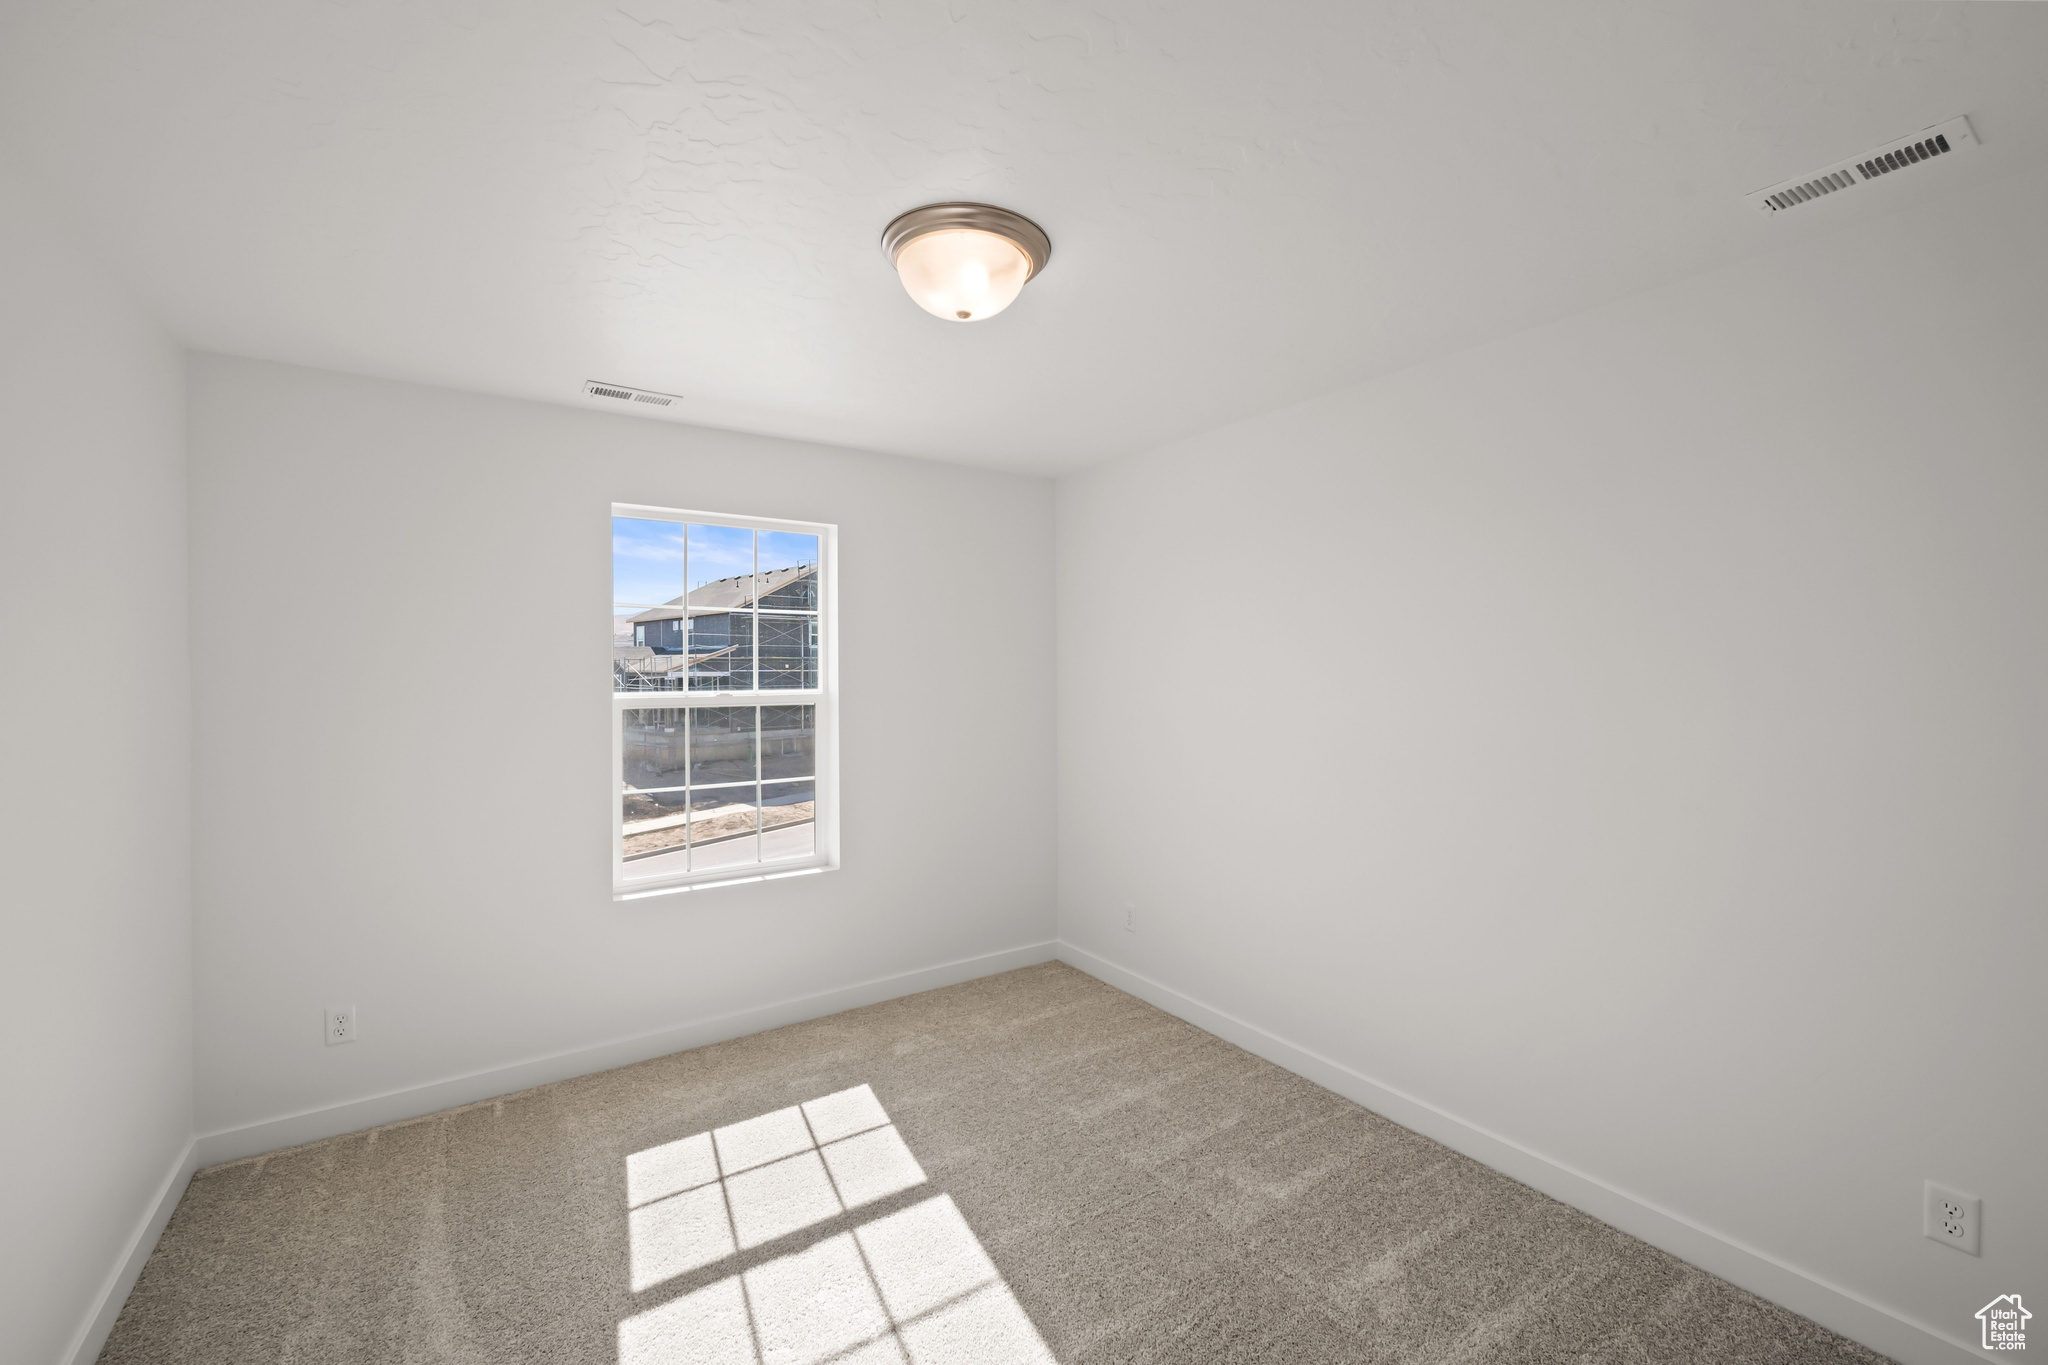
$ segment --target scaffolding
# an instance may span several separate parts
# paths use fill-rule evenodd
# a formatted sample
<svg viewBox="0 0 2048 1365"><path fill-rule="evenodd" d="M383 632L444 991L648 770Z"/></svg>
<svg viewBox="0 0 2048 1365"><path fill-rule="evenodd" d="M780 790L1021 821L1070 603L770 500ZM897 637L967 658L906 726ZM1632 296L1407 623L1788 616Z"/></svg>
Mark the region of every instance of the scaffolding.
<svg viewBox="0 0 2048 1365"><path fill-rule="evenodd" d="M783 688L814 689L820 685L817 565L801 565L714 581L660 606L648 608L628 619L634 633L632 643L614 645L614 687L617 692L727 691Z"/></svg>

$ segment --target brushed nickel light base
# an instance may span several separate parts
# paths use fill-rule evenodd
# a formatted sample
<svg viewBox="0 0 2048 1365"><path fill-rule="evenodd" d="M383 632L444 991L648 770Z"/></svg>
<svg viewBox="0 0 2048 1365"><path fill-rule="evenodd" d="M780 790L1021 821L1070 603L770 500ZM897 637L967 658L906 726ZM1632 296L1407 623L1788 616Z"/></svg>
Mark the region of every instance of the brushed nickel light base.
<svg viewBox="0 0 2048 1365"><path fill-rule="evenodd" d="M882 250L893 268L899 254L910 241L934 232L950 230L977 230L997 235L1016 245L1029 262L1028 280L1044 269L1050 257L1051 245L1047 234L1034 222L1010 211L990 205L964 202L926 205L898 216L885 229L881 239Z"/></svg>

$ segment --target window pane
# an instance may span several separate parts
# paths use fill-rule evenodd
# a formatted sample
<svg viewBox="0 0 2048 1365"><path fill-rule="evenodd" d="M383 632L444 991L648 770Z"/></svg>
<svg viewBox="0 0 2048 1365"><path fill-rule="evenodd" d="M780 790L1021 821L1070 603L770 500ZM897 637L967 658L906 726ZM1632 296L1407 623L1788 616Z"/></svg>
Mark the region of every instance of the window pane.
<svg viewBox="0 0 2048 1365"><path fill-rule="evenodd" d="M627 882L663 877L688 871L688 849L679 846L668 850L634 858L623 864L624 876Z"/></svg>
<svg viewBox="0 0 2048 1365"><path fill-rule="evenodd" d="M653 788L678 787L686 783L686 713L679 709L630 709L622 712L623 742L623 781L628 794Z"/></svg>
<svg viewBox="0 0 2048 1365"><path fill-rule="evenodd" d="M688 840L689 818L686 793L679 790L655 793L627 792L622 798L622 856L627 862L629 875L645 875L653 869L637 865L649 859L672 854L684 847Z"/></svg>
<svg viewBox="0 0 2048 1365"><path fill-rule="evenodd" d="M725 608L750 606L753 597L754 553L754 532L749 528L708 525L690 525L687 529L689 560L689 589L693 606Z"/></svg>
<svg viewBox="0 0 2048 1365"><path fill-rule="evenodd" d="M685 527L677 522L616 517L612 518L614 575L613 600L618 607L642 607L680 601L687 589L684 574Z"/></svg>
<svg viewBox="0 0 2048 1365"><path fill-rule="evenodd" d="M759 860L758 822L760 813L758 787L751 785L693 790L690 794L691 870L751 865Z"/></svg>
<svg viewBox="0 0 2048 1365"><path fill-rule="evenodd" d="M757 605L766 610L816 610L818 606L819 538L813 535L762 531L758 537L758 563L762 593Z"/></svg>
<svg viewBox="0 0 2048 1365"><path fill-rule="evenodd" d="M756 776L756 707L704 707L691 712L690 781L692 785L753 780Z"/></svg>
<svg viewBox="0 0 2048 1365"><path fill-rule="evenodd" d="M785 616L763 613L758 618L759 648L759 687L764 688L816 688L818 684L818 618L814 616Z"/></svg>
<svg viewBox="0 0 2048 1365"><path fill-rule="evenodd" d="M615 617L615 629L622 624L628 634L614 636L614 690L625 692L679 690L684 686L689 660L684 648L680 609L656 608L631 616Z"/></svg>
<svg viewBox="0 0 2048 1365"><path fill-rule="evenodd" d="M761 856L764 861L810 856L815 850L815 782L806 781L763 784Z"/></svg>
<svg viewBox="0 0 2048 1365"><path fill-rule="evenodd" d="M776 706L761 708L761 774L763 778L785 778L808 777L815 775L815 706Z"/></svg>
<svg viewBox="0 0 2048 1365"><path fill-rule="evenodd" d="M613 654L615 690L626 691L663 690L680 686L684 668L683 625L685 527L678 523L616 516L613 520Z"/></svg>
<svg viewBox="0 0 2048 1365"><path fill-rule="evenodd" d="M689 679L692 690L750 690L753 686L754 617L751 613L726 611L701 612L693 604L689 624Z"/></svg>

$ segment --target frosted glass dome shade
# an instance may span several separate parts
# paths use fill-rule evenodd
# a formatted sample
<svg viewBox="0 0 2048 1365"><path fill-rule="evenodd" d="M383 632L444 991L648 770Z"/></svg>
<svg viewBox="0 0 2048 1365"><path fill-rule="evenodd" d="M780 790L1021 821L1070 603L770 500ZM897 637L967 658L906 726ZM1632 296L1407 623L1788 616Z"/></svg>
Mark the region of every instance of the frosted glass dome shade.
<svg viewBox="0 0 2048 1365"><path fill-rule="evenodd" d="M898 251L895 264L906 291L926 312L951 321L973 321L995 315L1014 301L1033 272L1031 261L1018 246L1003 236L979 229L963 228L930 232L913 238Z"/></svg>

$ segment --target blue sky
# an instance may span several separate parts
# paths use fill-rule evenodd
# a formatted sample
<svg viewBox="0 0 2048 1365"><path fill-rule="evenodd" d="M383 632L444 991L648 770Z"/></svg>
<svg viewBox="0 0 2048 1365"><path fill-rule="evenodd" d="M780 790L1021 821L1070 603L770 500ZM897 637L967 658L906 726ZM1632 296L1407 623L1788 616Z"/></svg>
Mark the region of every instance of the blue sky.
<svg viewBox="0 0 2048 1365"><path fill-rule="evenodd" d="M667 602L706 582L754 570L755 533L745 528L709 525L690 525L674 522L615 517L613 524L614 603L652 606ZM765 571L817 560L817 537L784 532L760 532L760 567ZM684 581L687 532L688 582Z"/></svg>

